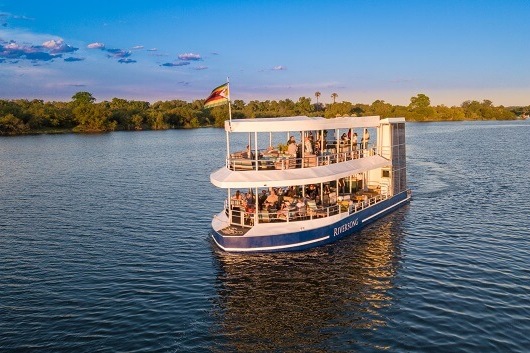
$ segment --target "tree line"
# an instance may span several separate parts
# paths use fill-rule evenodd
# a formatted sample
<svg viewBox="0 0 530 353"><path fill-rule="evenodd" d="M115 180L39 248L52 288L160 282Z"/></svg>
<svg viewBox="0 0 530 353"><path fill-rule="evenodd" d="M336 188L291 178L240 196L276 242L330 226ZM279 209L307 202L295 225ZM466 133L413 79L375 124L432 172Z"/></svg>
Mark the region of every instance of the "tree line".
<svg viewBox="0 0 530 353"><path fill-rule="evenodd" d="M78 132L82 133L103 132L119 130L156 130L206 127L210 126L222 127L228 116L228 105L204 109L204 100L195 100L191 102L180 100L150 102L115 98L97 103L91 92L77 92L69 102L18 99L12 100L0 100L0 135L14 135L40 133ZM411 98L408 106L393 105L379 99L370 104L355 104L346 101L336 102L338 94L332 93L333 103L323 104L319 102L320 92L315 92L316 104L308 97L300 97L297 102L289 99L281 100L251 101L247 103L241 100L234 100L231 107L233 119L306 115L311 116L323 116L327 118L339 116L359 116L378 115L382 117L404 117L409 121L451 121L474 120L512 120L530 111L530 107L514 107L494 106L491 101L465 101L459 106L448 107L443 105L432 106L429 97L422 93Z"/></svg>

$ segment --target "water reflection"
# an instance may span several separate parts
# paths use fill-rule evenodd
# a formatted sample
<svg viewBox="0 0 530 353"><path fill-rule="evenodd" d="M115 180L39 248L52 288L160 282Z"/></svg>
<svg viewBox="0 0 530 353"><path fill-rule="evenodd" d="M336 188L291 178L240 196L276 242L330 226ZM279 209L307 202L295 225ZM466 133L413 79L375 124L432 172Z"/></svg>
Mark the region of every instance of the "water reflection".
<svg viewBox="0 0 530 353"><path fill-rule="evenodd" d="M246 352L253 351L327 351L331 347L339 351L350 351L359 331L367 334L386 324L384 310L392 304L392 296L388 293L393 286L401 258L400 245L402 237L401 226L406 207L369 227L356 236L350 237L338 243L307 252L258 255L239 255L217 252L215 257L218 270L217 278L218 294L214 315L219 320L215 334L218 338L217 351L225 350ZM386 347L371 347L381 349Z"/></svg>

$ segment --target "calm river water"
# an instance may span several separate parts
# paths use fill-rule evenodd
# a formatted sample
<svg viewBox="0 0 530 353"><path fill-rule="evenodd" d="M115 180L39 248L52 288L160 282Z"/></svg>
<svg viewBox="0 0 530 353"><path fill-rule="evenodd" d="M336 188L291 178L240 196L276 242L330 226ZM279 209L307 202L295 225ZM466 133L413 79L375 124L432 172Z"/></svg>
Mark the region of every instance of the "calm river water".
<svg viewBox="0 0 530 353"><path fill-rule="evenodd" d="M224 131L217 129L152 132L120 132L98 135L61 135L0 138L0 351L64 352L529 352L530 337L530 122L513 121L407 124L409 185L415 194L412 203L341 242L307 252L264 255L232 255L217 251L208 238L211 216L221 208L225 193L210 184L209 174L224 163Z"/></svg>

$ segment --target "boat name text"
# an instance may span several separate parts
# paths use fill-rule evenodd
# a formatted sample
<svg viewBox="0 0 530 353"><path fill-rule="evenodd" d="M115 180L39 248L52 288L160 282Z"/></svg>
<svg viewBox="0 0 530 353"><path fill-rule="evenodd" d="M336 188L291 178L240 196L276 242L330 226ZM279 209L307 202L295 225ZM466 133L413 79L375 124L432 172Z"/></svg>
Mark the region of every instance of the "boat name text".
<svg viewBox="0 0 530 353"><path fill-rule="evenodd" d="M334 234L332 235L336 236L358 225L358 218L356 218L356 219L346 223L339 227L335 227L334 230Z"/></svg>

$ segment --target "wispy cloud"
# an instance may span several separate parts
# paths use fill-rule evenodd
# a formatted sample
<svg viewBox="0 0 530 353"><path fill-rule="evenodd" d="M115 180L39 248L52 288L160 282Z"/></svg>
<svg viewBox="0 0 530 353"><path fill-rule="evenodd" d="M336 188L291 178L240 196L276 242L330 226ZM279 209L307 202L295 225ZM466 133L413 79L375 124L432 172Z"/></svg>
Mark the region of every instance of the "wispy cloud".
<svg viewBox="0 0 530 353"><path fill-rule="evenodd" d="M138 61L128 58L121 58L123 59L119 59L118 62L121 63L129 64L130 63L135 63Z"/></svg>
<svg viewBox="0 0 530 353"><path fill-rule="evenodd" d="M105 44L100 42L95 42L87 45L87 48L92 49L101 49L105 48Z"/></svg>
<svg viewBox="0 0 530 353"><path fill-rule="evenodd" d="M279 65L280 66L276 66L271 69L274 71L284 71L288 69L285 66Z"/></svg>
<svg viewBox="0 0 530 353"><path fill-rule="evenodd" d="M180 54L178 57L179 60L190 61L198 61L202 60L201 56L199 54L189 53L183 53L185 54Z"/></svg>
<svg viewBox="0 0 530 353"><path fill-rule="evenodd" d="M64 61L67 62L74 62L81 61L85 60L85 58L71 57L67 57L69 58L64 58Z"/></svg>
<svg viewBox="0 0 530 353"><path fill-rule="evenodd" d="M152 49L147 49L147 51L156 51L159 49L155 48L150 48Z"/></svg>
<svg viewBox="0 0 530 353"><path fill-rule="evenodd" d="M16 15L6 12L0 12L0 25L3 27L7 27L8 25L8 21L9 19L22 20L33 20L35 19L25 16Z"/></svg>
<svg viewBox="0 0 530 353"><path fill-rule="evenodd" d="M160 65L161 66L168 67L172 67L185 66L190 64L190 62L174 62L172 63L168 62Z"/></svg>
<svg viewBox="0 0 530 353"><path fill-rule="evenodd" d="M121 58L125 58L130 56L131 54L131 52L125 50L113 48L114 49L105 49L107 52L111 54L112 55L108 55L108 57Z"/></svg>
<svg viewBox="0 0 530 353"><path fill-rule="evenodd" d="M136 45L138 46L134 46L130 49L135 50L139 50L144 48L144 46L142 45Z"/></svg>
<svg viewBox="0 0 530 353"><path fill-rule="evenodd" d="M206 66L198 66L193 69L198 70L205 70L209 68Z"/></svg>
<svg viewBox="0 0 530 353"><path fill-rule="evenodd" d="M128 59L124 59L131 56L132 52L128 50L125 50L117 48L106 48L105 44L101 42L94 42L87 45L87 48L92 49L99 49L110 54L106 54L108 58L114 58L119 59L118 62L123 63L136 63L136 60ZM143 46L136 46L131 49L139 49L143 48Z"/></svg>

